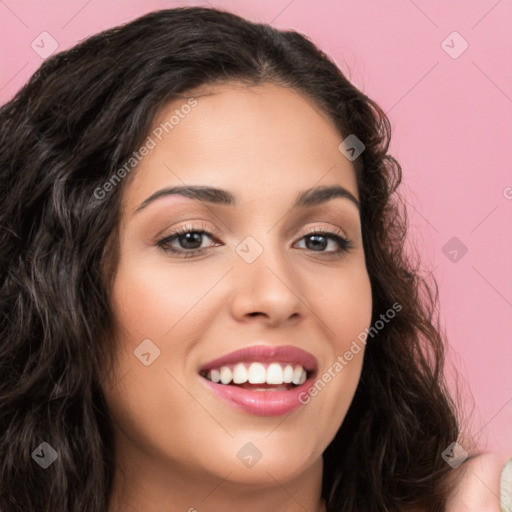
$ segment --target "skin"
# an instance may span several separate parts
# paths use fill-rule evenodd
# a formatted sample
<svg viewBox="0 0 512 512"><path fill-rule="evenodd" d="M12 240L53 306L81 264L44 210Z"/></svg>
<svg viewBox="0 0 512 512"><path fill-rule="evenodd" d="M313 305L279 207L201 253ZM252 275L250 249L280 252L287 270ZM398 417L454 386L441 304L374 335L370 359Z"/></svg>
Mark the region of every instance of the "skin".
<svg viewBox="0 0 512 512"><path fill-rule="evenodd" d="M500 473L506 461L506 457L495 453L485 453L464 463L460 468L464 471L463 476L458 484L454 489L449 498L446 505L447 512L500 512Z"/></svg>
<svg viewBox="0 0 512 512"><path fill-rule="evenodd" d="M312 353L318 360L320 374L346 352L361 331L370 326L372 308L371 289L365 263L358 206L339 196L313 208L290 208L299 193L314 186L341 185L358 198L355 173L352 165L337 148L342 138L331 121L309 100L291 89L269 84L254 86L230 83L193 92L198 103L140 163L125 185L120 225L120 259L113 287L112 305L116 322L117 367L103 386L115 428L116 471L109 512L135 510L139 512L188 511L211 512L221 510L296 512L324 510L321 498L322 454L340 427L355 392L360 376L365 345L312 401L286 416L260 417L233 408L205 387L197 371L202 364L238 349L257 344L275 346L292 344ZM236 198L237 206L216 205L177 195L163 197L134 214L143 201L159 189L180 184L209 185L230 191ZM158 247L157 241L186 224L213 234L202 238L203 253L187 259ZM340 248L335 239L326 238L327 246L318 248L306 234L313 229L332 229L352 241L353 248L336 256ZM146 367L133 353L143 339L149 339L160 349L160 356ZM253 237L264 251L249 265L235 250L247 236ZM235 455L249 441L262 453L262 458L249 469ZM155 128L187 101L179 99L165 105L154 121ZM188 249L183 239L172 242L173 247L185 253Z"/></svg>

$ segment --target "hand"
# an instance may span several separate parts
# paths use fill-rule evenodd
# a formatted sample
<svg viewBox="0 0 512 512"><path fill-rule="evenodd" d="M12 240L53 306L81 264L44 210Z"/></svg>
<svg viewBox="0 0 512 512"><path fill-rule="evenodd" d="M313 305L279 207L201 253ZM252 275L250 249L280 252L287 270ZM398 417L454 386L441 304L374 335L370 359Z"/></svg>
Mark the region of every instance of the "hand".
<svg viewBox="0 0 512 512"><path fill-rule="evenodd" d="M457 486L449 496L446 507L446 512L512 512L504 508L500 509L500 476L506 460L506 458L493 453L485 453L469 461L464 462L459 469L464 469L464 474Z"/></svg>

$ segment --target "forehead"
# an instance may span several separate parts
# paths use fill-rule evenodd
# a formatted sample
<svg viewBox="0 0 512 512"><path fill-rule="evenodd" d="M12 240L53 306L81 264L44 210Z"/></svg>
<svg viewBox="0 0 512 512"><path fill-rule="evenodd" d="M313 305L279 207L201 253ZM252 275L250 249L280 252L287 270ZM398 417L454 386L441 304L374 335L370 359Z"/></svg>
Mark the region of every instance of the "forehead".
<svg viewBox="0 0 512 512"><path fill-rule="evenodd" d="M317 186L340 184L358 198L354 168L338 149L342 137L332 120L310 99L290 88L273 84L250 86L238 83L230 83L202 87L164 105L155 117L148 135L154 142L154 147L139 163L126 193L126 201L136 201L153 193L156 188L173 184L208 184L222 188L229 188L248 201L272 197L278 200L288 191L295 197L297 191Z"/></svg>

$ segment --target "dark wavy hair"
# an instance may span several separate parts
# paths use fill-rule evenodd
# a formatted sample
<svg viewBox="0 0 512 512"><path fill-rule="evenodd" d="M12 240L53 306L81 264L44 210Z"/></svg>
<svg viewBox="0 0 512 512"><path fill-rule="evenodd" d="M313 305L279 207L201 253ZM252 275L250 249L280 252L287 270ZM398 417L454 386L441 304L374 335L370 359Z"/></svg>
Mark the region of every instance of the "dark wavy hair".
<svg viewBox="0 0 512 512"><path fill-rule="evenodd" d="M181 8L154 12L91 37L72 48L47 59L14 98L0 109L0 432L0 511L5 512L107 512L114 468L112 423L100 383L114 363L112 311L108 300L119 254L118 233L120 202L126 179L99 201L93 195L137 149L146 136L156 113L165 103L200 85L236 81L248 84L273 83L289 87L311 98L335 122L342 138L354 133L366 147L355 161L364 249L372 290L374 322L397 301L403 307L399 314L367 344L360 382L342 426L325 451L322 493L329 512L421 510L443 511L454 472L441 456L444 449L460 437L459 412L446 387L443 372L445 347L438 322L438 288L421 277L418 261L405 253L407 218L404 201L397 192L402 172L399 164L388 152L391 133L389 120L379 106L350 83L334 62L303 35L250 22L228 12L201 8ZM45 472L32 460L32 452L43 442L49 443L60 456Z"/></svg>

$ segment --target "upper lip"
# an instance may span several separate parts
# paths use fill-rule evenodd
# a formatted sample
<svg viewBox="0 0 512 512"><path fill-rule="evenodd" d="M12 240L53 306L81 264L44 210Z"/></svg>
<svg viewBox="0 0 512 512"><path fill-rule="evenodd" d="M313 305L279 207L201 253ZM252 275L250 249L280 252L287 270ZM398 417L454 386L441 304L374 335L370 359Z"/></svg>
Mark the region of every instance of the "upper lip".
<svg viewBox="0 0 512 512"><path fill-rule="evenodd" d="M247 362L259 362L263 363L280 362L294 364L300 364L306 371L315 372L318 367L317 359L310 353L292 345L275 346L261 345L253 345L235 351L211 361L205 364L200 368L200 372L218 368L232 364Z"/></svg>

